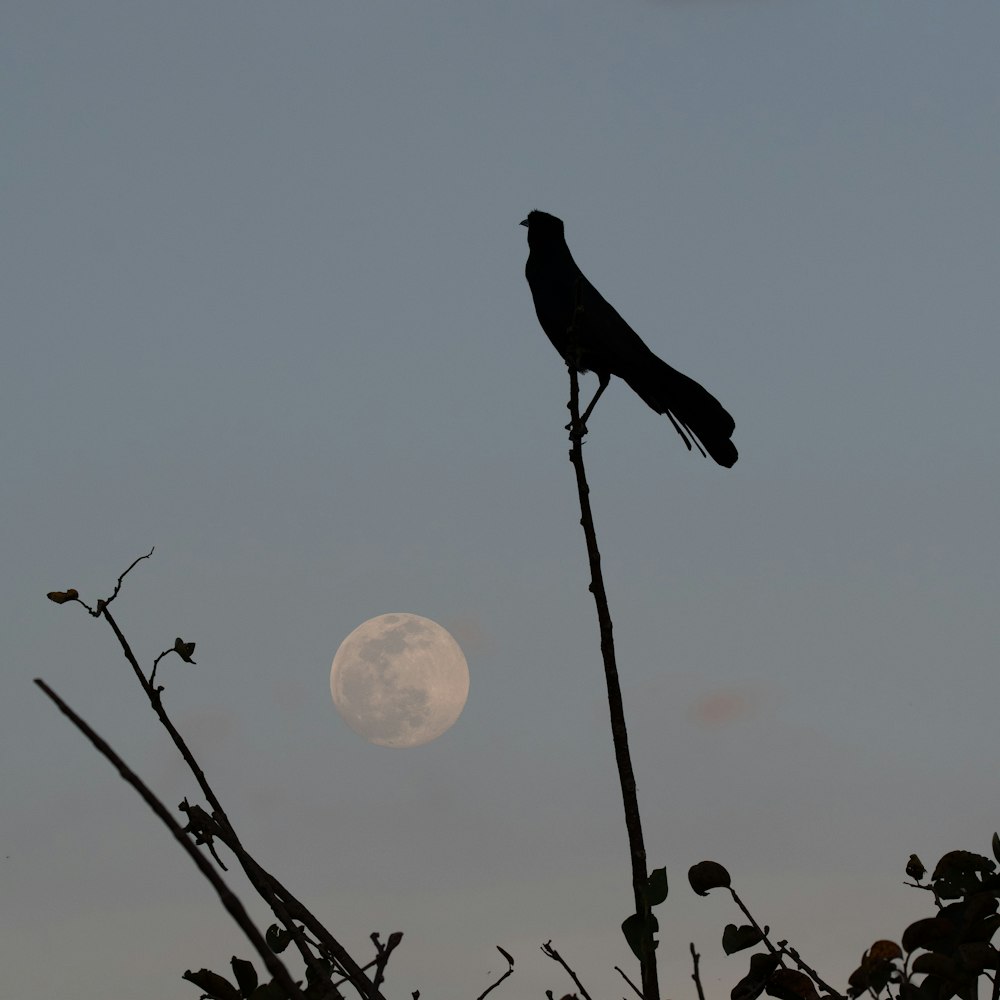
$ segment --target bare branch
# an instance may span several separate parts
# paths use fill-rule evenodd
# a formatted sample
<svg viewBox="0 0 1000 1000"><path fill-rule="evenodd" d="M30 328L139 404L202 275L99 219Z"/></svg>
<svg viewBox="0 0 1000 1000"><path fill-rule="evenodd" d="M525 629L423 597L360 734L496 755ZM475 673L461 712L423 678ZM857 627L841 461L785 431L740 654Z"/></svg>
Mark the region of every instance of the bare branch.
<svg viewBox="0 0 1000 1000"><path fill-rule="evenodd" d="M375 974L373 981L373 988L377 990L380 986L384 979L384 972L392 952L399 944L403 937L403 933L398 931L390 934L384 946L381 942L379 932L373 932L370 936L376 949Z"/></svg>
<svg viewBox="0 0 1000 1000"><path fill-rule="evenodd" d="M498 950L508 962L508 970L501 975L498 979L476 998L476 1000L482 1000L491 992L495 989L507 978L512 974L514 967L514 961L511 955L500 946L496 946Z"/></svg>
<svg viewBox="0 0 1000 1000"><path fill-rule="evenodd" d="M693 969L692 978L695 983L699 1000L705 1000L705 996L699 972L700 954L696 951L693 941L690 944L690 950L693 962Z"/></svg>
<svg viewBox="0 0 1000 1000"><path fill-rule="evenodd" d="M600 634L600 644L605 673L614 750L619 774L629 845L636 912L641 921L640 963L642 990L645 1000L659 1000L659 992L651 910L646 894L648 874L641 822L614 646L613 625L604 583L583 458L582 439L585 430L580 419L578 374L573 366L569 366L571 390L568 407L571 414L570 459L575 471L583 527L591 572L590 590L595 600Z"/></svg>
<svg viewBox="0 0 1000 1000"><path fill-rule="evenodd" d="M118 771L122 778L136 790L148 806L167 827L217 893L223 905L247 936L272 976L293 999L303 996L280 959L273 953L237 898L218 874L195 847L163 804L127 765L115 751L40 678L34 681L60 710L84 735L91 743Z"/></svg>
<svg viewBox="0 0 1000 1000"><path fill-rule="evenodd" d="M105 608L118 596L124 579L138 563L151 557L155 549L155 546L150 549L149 553L137 558L133 562L119 577L113 592L110 597L105 600L98 602L97 612L91 612L95 617Z"/></svg>
<svg viewBox="0 0 1000 1000"><path fill-rule="evenodd" d="M570 968L557 950L551 946L551 940L541 945L541 951L548 957L559 963L573 980L585 1000L592 1000L576 974L574 970Z"/></svg>
<svg viewBox="0 0 1000 1000"><path fill-rule="evenodd" d="M120 577L111 598L98 602L96 611L90 609L74 591L67 592L64 600L80 602L94 617L103 617L113 630L125 657L143 688L154 711L188 766L212 808L212 819L215 825L214 836L225 844L236 856L251 884L289 933L305 963L320 980L326 976L326 970L309 948L302 929L296 924L296 920L308 927L332 960L340 966L354 987L365 1000L384 1000L380 992L363 973L355 960L316 917L288 890L273 876L264 870L243 847L223 807L185 741L170 719L162 703L162 689L154 687L143 671L125 636L107 606L118 593L125 577L141 560L151 557L151 552L135 560ZM58 604L63 602L50 595ZM181 652L175 643L174 651Z"/></svg>
<svg viewBox="0 0 1000 1000"><path fill-rule="evenodd" d="M642 995L639 989L619 966L614 966L615 969L635 992L640 999L642 1000Z"/></svg>

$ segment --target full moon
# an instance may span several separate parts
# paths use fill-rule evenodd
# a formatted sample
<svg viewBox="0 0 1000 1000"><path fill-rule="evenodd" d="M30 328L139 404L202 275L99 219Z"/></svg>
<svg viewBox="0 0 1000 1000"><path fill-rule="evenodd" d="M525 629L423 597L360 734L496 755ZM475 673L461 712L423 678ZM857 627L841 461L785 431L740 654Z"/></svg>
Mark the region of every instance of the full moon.
<svg viewBox="0 0 1000 1000"><path fill-rule="evenodd" d="M438 738L454 724L465 706L469 689L469 672L463 652L449 632L432 620L408 613L382 614L363 623L342 642L333 659L330 682L333 701L340 715L352 729L374 744L396 748L418 746Z"/></svg>

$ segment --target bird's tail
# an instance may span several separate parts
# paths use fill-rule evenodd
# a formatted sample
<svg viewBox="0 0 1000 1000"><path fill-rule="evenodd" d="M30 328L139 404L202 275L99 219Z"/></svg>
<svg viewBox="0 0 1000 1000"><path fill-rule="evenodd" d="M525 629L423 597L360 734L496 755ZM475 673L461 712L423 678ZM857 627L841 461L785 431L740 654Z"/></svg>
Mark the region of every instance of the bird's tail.
<svg viewBox="0 0 1000 1000"><path fill-rule="evenodd" d="M650 352L648 363L629 372L625 379L634 391L656 412L667 415L690 451L693 441L703 453L707 452L719 465L730 469L737 461L738 453L731 439L736 423L719 401L697 382L675 369Z"/></svg>

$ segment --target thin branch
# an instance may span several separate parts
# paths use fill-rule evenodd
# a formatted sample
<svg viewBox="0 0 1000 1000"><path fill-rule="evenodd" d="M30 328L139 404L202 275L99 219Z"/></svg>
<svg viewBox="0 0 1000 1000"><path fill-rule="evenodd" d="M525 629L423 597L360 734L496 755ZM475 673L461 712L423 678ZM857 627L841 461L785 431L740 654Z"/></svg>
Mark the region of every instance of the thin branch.
<svg viewBox="0 0 1000 1000"><path fill-rule="evenodd" d="M818 973L803 962L795 950L787 947L787 942L780 942L777 948L770 940L767 933L769 928L761 928L733 887L727 886L734 900L751 924L760 935L762 941L770 952L779 956L787 954L799 968L828 993L836 997L842 996L839 992L830 986L820 977Z"/></svg>
<svg viewBox="0 0 1000 1000"><path fill-rule="evenodd" d="M592 1000L592 999L580 981L574 970L569 966L558 951L551 946L551 940L541 945L541 950L544 954L560 964L572 979L580 991L585 1000Z"/></svg>
<svg viewBox="0 0 1000 1000"><path fill-rule="evenodd" d="M263 961L268 970L290 997L299 998L303 996L280 959L273 953L239 901L215 870L193 844L163 804L127 765L115 751L41 679L35 679L35 683L56 705L59 709L83 734L91 743L118 771L122 778L136 790L148 806L167 827L217 893L223 905L246 935Z"/></svg>
<svg viewBox="0 0 1000 1000"><path fill-rule="evenodd" d="M693 963L693 969L692 978L695 983L699 1000L705 1000L705 996L700 976L699 965L701 956L696 950L693 942L691 942L690 947Z"/></svg>
<svg viewBox="0 0 1000 1000"><path fill-rule="evenodd" d="M642 1000L642 995L639 989L619 966L614 966L614 968L635 992L640 999Z"/></svg>
<svg viewBox="0 0 1000 1000"><path fill-rule="evenodd" d="M842 994L827 984L814 969L807 965L801 958L797 950L789 946L784 942L783 950L789 955L801 971L805 973L831 996L841 998Z"/></svg>
<svg viewBox="0 0 1000 1000"><path fill-rule="evenodd" d="M640 957L642 993L645 1000L659 1000L659 992L650 907L645 894L648 883L647 863L620 685L618 675L613 637L613 625L604 584L582 452L582 428L580 419L578 373L569 365L571 392L568 407L571 413L570 460L575 470L581 514L581 524L584 531L591 573L590 590L594 597L599 625L601 651L604 664L614 748L619 775L631 858L633 886L636 910L642 921L643 932Z"/></svg>
<svg viewBox="0 0 1000 1000"><path fill-rule="evenodd" d="M135 559L131 565L119 576L113 592L110 597L103 601L99 601L97 612L92 612L95 617L115 599L119 593L124 579L138 563L151 557L155 549L154 545L148 553Z"/></svg>
<svg viewBox="0 0 1000 1000"><path fill-rule="evenodd" d="M370 937L376 949L375 970L373 981L373 988L377 990L383 982L385 969L392 951L399 945L403 936L402 932L397 931L390 934L385 945L381 943L379 932L373 932Z"/></svg>
<svg viewBox="0 0 1000 1000"><path fill-rule="evenodd" d="M768 928L762 928L749 911L733 887L731 885L726 887L730 892L734 900L754 928L759 934L761 939L769 951L773 954L779 954L779 949L772 944L767 934Z"/></svg>
<svg viewBox="0 0 1000 1000"><path fill-rule="evenodd" d="M482 993L475 1000L482 1000L491 992L495 989L507 978L513 973L514 965L514 960L512 956L500 946L496 946L498 950L508 962L508 970L499 977L496 982L492 984Z"/></svg>
<svg viewBox="0 0 1000 1000"><path fill-rule="evenodd" d="M384 1000L378 989L374 988L355 960L316 917L286 888L273 876L264 870L243 847L223 807L182 736L173 724L163 707L161 690L154 687L146 677L124 634L108 609L108 604L118 593L125 577L134 566L152 554L152 548L150 553L137 559L120 577L111 598L99 602L94 617L103 616L113 630L127 660L145 692L155 713L184 759L213 810L212 817L216 825L214 833L236 856L251 884L289 933L304 961L321 980L327 972L307 946L302 929L294 921L305 924L327 951L332 959L340 965L354 987L365 1000Z"/></svg>

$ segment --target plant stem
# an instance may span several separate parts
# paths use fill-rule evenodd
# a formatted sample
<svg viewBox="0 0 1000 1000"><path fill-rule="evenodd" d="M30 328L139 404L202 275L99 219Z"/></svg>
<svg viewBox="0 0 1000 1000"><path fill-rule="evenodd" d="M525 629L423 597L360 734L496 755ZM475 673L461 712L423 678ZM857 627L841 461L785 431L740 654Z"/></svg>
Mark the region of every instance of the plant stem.
<svg viewBox="0 0 1000 1000"><path fill-rule="evenodd" d="M659 993L650 908L646 900L648 873L634 776L628 742L627 730L617 669L613 636L613 625L604 584L582 453L583 428L580 421L578 374L573 367L569 365L571 388L569 407L571 415L570 434L571 442L570 459L575 471L581 511L581 523L585 536L591 573L590 590L595 600L600 631L600 646L605 670L613 741L621 788L630 850L636 913L640 915L644 929L640 961L643 1000L659 1000Z"/></svg>

